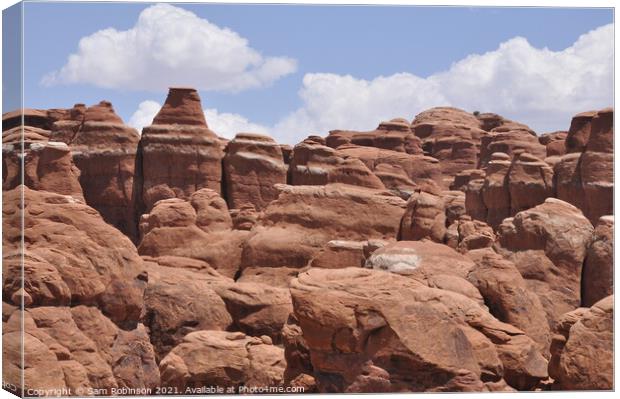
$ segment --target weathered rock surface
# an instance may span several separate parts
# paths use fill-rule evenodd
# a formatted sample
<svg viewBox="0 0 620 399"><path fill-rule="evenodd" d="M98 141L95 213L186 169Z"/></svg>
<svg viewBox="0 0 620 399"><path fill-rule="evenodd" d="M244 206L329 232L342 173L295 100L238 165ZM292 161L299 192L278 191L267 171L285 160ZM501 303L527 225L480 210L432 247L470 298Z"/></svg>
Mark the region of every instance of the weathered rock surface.
<svg viewBox="0 0 620 399"><path fill-rule="evenodd" d="M207 331L197 331L187 335L160 363L161 380L164 386L174 387L186 394L193 393L186 388L221 387L233 387L237 389L241 386L250 387L276 387L282 383L285 366L283 349L271 344L268 340L255 337L251 337L239 332Z"/></svg>
<svg viewBox="0 0 620 399"><path fill-rule="evenodd" d="M50 131L28 126L23 128L23 137L21 126L3 132L3 190L7 191L13 189L22 183L34 190L42 190L71 196L83 202L84 195L79 182L80 171L73 162L70 147L63 142L50 141ZM23 155L22 152L22 136L23 138Z"/></svg>
<svg viewBox="0 0 620 399"><path fill-rule="evenodd" d="M144 323L148 328L151 341L160 360L174 347L182 341L183 337L192 332L202 330L227 330L233 322L224 302L215 290L215 286L226 283L227 279L210 269L197 271L163 266L155 262L147 261L149 277L149 283L144 295L145 307Z"/></svg>
<svg viewBox="0 0 620 399"><path fill-rule="evenodd" d="M466 197L464 192L456 190L452 191L443 191L442 195L444 202L446 219L446 223L448 226L452 224L462 216L466 214L466 208L465 203Z"/></svg>
<svg viewBox="0 0 620 399"><path fill-rule="evenodd" d="M588 309L581 308L563 316L558 325L551 349L552 357L549 366L549 374L554 380L554 388L565 390L613 390L613 361L613 310L614 296L610 295L597 302Z"/></svg>
<svg viewBox="0 0 620 399"><path fill-rule="evenodd" d="M331 131L325 140L325 144L330 147L335 148L345 144L351 144L378 148L412 154L422 154L421 141L418 137L414 135L407 120L398 118L390 121L381 122L375 131L363 132L336 130Z"/></svg>
<svg viewBox="0 0 620 399"><path fill-rule="evenodd" d="M421 241L400 241L393 243L389 243L377 249L367 258L364 267L374 269L383 270L410 277L428 286L453 291L468 297L483 305L482 297L475 287L466 280L468 275L475 265L470 259L456 252L448 246L426 240Z"/></svg>
<svg viewBox="0 0 620 399"><path fill-rule="evenodd" d="M438 191L442 181L440 166L438 160L434 158L420 154L409 154L401 152L371 147L366 147L351 145L345 145L338 147L338 153L347 156L361 160L371 171L381 170L385 171L385 166L390 167L392 175L397 174L401 176L406 176L406 179L401 178L390 184L395 179L391 178L382 180L388 189L393 189L397 190L402 187L404 191L413 183L415 187L419 186L427 191L433 190Z"/></svg>
<svg viewBox="0 0 620 399"><path fill-rule="evenodd" d="M512 129L508 127L501 127L495 129L488 134L482 137L481 142L481 146L479 167L484 167L491 159L493 153L503 153L512 157L517 151L522 152L526 152L540 159L544 159L547 155L546 147L540 143L537 137L531 130L522 128Z"/></svg>
<svg viewBox="0 0 620 399"><path fill-rule="evenodd" d="M425 138L431 135L433 124L437 123L442 124L460 125L479 128L480 126L480 122L477 117L473 114L457 108L451 107L434 107L417 114L412 122L412 129L418 137Z"/></svg>
<svg viewBox="0 0 620 399"><path fill-rule="evenodd" d="M581 305L587 307L592 305L605 297L613 294L613 243L614 217L610 215L600 218L598 223L595 228L593 240L587 251L586 259L583 267L582 280L582 301Z"/></svg>
<svg viewBox="0 0 620 399"><path fill-rule="evenodd" d="M492 155L486 166L486 173L484 177L471 180L465 186L467 214L473 218L484 221L495 228L507 217L514 216L517 212L529 209L544 202L546 198L552 197L555 193L553 181L554 173L552 167L540 159L528 153L519 150L515 150L511 161L509 155L499 152Z"/></svg>
<svg viewBox="0 0 620 399"><path fill-rule="evenodd" d="M613 213L613 109L609 108L593 113L589 113L585 116L576 116L573 120L573 125L578 123L579 127L571 136L573 129L572 125L566 143L567 155L563 156L555 166L556 184L557 197L573 204L582 210L591 223L596 224L600 217Z"/></svg>
<svg viewBox="0 0 620 399"><path fill-rule="evenodd" d="M539 204L543 203L546 198L553 196L553 170L550 166L540 159L530 154L523 152L516 152L508 174L508 189L510 196L510 210L512 216L520 211L529 209Z"/></svg>
<svg viewBox="0 0 620 399"><path fill-rule="evenodd" d="M228 143L224 160L224 169L226 196L230 208L239 208L246 205L252 205L258 210L263 209L268 203L277 198L278 191L273 185L286 183L287 175L287 168L285 164L280 146L270 137L262 135L245 133L238 133L235 138Z"/></svg>
<svg viewBox="0 0 620 399"><path fill-rule="evenodd" d="M63 389L68 390L74 396L91 389L100 389L104 392L109 392L113 388L154 388L160 385L160 378L152 346L145 328L140 324L128 331L120 329L95 307L80 305L71 308L58 306L48 307L44 306L27 309L23 316L24 332L25 367L23 367L20 352L21 319L20 312L16 311L9 315L3 330L3 378L7 382L19 387L22 369L24 369L24 389L41 390L42 395L58 396L57 392Z"/></svg>
<svg viewBox="0 0 620 399"><path fill-rule="evenodd" d="M520 212L513 218L508 218L498 227L498 252L514 263L526 282L529 289L538 295L545 310L550 327L553 327L561 315L581 306L581 284L582 268L592 237L593 227L577 208L563 201L549 197L544 203L526 211Z"/></svg>
<svg viewBox="0 0 620 399"><path fill-rule="evenodd" d="M378 189L384 188L383 184L360 159L342 154L312 138L308 138L294 147L291 161L289 167L289 172L292 185L323 185L331 183L339 183L371 188Z"/></svg>
<svg viewBox="0 0 620 399"><path fill-rule="evenodd" d="M33 109L24 108L2 114L2 132L6 131L22 125L22 117L23 119L23 125L46 130L50 130L50 121L47 110Z"/></svg>
<svg viewBox="0 0 620 399"><path fill-rule="evenodd" d="M214 289L224 302L234 322L234 329L253 336L268 336L274 344L282 343L282 329L292 311L291 295L287 288L274 287L270 284L237 282L233 284L217 284Z"/></svg>
<svg viewBox="0 0 620 399"><path fill-rule="evenodd" d="M468 215L463 215L448 227L446 231L445 241L447 245L463 253L473 250L490 247L494 244L496 237L492 228L484 222L477 220L472 220Z"/></svg>
<svg viewBox="0 0 620 399"><path fill-rule="evenodd" d="M325 244L321 250L314 256L310 263L311 267L327 268L362 267L365 262L364 246L368 245L368 241L355 241L331 240Z"/></svg>
<svg viewBox="0 0 620 399"><path fill-rule="evenodd" d="M79 128L69 143L75 164L80 170L80 184L83 190L86 203L99 211L105 221L114 226L133 239L137 238L134 190L135 160L140 137L137 131L124 124L120 118L115 113L110 103L103 101L97 105L87 108L81 121Z"/></svg>
<svg viewBox="0 0 620 399"><path fill-rule="evenodd" d="M189 258L205 262L222 274L228 277L234 277L239 270L243 245L250 232L243 230L232 230L232 221L225 202L216 191L204 188L192 193L187 201L177 198L162 200L156 203L151 213L142 215L140 226L142 238L138 247L140 255L152 257L172 256Z"/></svg>
<svg viewBox="0 0 620 399"><path fill-rule="evenodd" d="M215 133L208 128L196 90L181 88L171 88L163 107L153 120L153 124L143 129L140 145L141 156L142 202L145 211L149 212L155 203L161 199L176 198L186 199L193 193L203 188L209 188L219 193L221 189L223 146Z"/></svg>
<svg viewBox="0 0 620 399"><path fill-rule="evenodd" d="M592 120L596 115L598 111L586 111L588 112L583 112L576 115L572 118L569 130L567 134L565 145L566 147L566 153L573 153L577 152L579 153L584 151L590 138Z"/></svg>
<svg viewBox="0 0 620 399"><path fill-rule="evenodd" d="M546 146L547 153L547 157L564 155L566 152L566 144L565 142L569 132L563 131L555 131L557 132L546 133L539 136L539 142Z"/></svg>
<svg viewBox="0 0 620 399"><path fill-rule="evenodd" d="M547 358L550 341L550 330L543 307L537 295L527 287L526 282L515 265L490 249L471 250L467 255L477 264L469 273L467 278L481 293L490 313L501 321L512 325L522 330L537 343L540 350Z"/></svg>
<svg viewBox="0 0 620 399"><path fill-rule="evenodd" d="M3 194L3 255L8 262L3 262L3 298L14 298L22 283L19 262L19 251L22 235L20 219L13 217L19 213L19 200L22 188L25 206L23 210L24 225L23 234L24 243L25 271L23 284L31 306L74 306L80 304L99 307L105 315L120 326L135 326L143 306L143 294L145 286L144 266L131 241L117 230L104 222L95 210L69 196L42 191L37 191L21 186Z"/></svg>
<svg viewBox="0 0 620 399"><path fill-rule="evenodd" d="M340 184L331 184L324 186L279 186L280 196L268 206L263 217L244 247L242 263L244 270L251 267L258 268L304 268L325 244L332 240L349 240L358 241L372 238L381 239L396 239L405 206L405 201L385 191L368 189Z"/></svg>
<svg viewBox="0 0 620 399"><path fill-rule="evenodd" d="M413 123L412 128L418 136L423 139L422 147L425 153L439 160L443 177L442 186L447 188L457 174L463 170L475 168L479 164L478 156L480 152L481 138L488 133L479 127L479 122L475 116L456 109L451 110L447 109L437 109L433 112L426 111L416 117Z"/></svg>
<svg viewBox="0 0 620 399"><path fill-rule="evenodd" d="M414 240L429 239L443 244L446 231L446 221L445 204L441 195L436 195L422 191L415 191L407 201L407 208L401 224L401 239L406 240Z"/></svg>
<svg viewBox="0 0 620 399"><path fill-rule="evenodd" d="M546 362L535 347L534 342L519 330L494 318L476 302L456 293L427 287L410 278L382 271L349 268L336 270L313 269L299 275L291 287L295 314L310 354L311 363L319 392L373 392L490 390L490 383L505 381L522 389L532 388L540 379L546 378Z"/></svg>
<svg viewBox="0 0 620 399"><path fill-rule="evenodd" d="M60 389L111 395L110 389L167 387L181 394L207 394L209 387L231 388L241 393L260 393L253 388L291 386L310 392L341 393L613 389L613 109L577 114L568 131L537 136L529 127L494 114L439 107L419 113L412 122L399 118L383 122L373 131L331 131L327 137L310 136L295 146L280 145L264 134L240 133L232 140L221 138L208 128L197 91L187 88L173 88L157 116L141 137L123 123L108 101L90 107L79 103L69 109L26 110L3 114L3 380L15 394L23 373L26 387L45 397Z"/></svg>

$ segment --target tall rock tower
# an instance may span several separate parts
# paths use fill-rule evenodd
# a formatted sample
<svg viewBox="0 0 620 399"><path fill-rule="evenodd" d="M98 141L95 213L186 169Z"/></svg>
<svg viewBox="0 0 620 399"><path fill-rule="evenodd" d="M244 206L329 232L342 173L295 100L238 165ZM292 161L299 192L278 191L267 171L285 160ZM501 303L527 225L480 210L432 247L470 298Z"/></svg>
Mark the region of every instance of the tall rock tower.
<svg viewBox="0 0 620 399"><path fill-rule="evenodd" d="M202 188L209 188L221 193L223 146L217 135L208 128L203 112L199 95L195 89L175 87L170 89L164 105L154 119L152 125L144 128L140 144L141 148L142 183L142 202L145 212L149 212L157 201L168 198L179 198L186 199L193 193Z"/></svg>

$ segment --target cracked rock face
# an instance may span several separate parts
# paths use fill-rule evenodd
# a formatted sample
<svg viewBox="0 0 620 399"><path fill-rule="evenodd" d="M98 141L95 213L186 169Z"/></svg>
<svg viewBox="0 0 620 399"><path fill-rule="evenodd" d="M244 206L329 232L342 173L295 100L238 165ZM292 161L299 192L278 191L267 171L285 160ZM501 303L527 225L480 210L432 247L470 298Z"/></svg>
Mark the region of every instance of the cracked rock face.
<svg viewBox="0 0 620 399"><path fill-rule="evenodd" d="M550 327L554 326L560 316L580 306L581 302L581 280L583 264L592 238L593 227L577 208L563 201L549 197L544 203L533 208L519 213L513 218L506 218L498 230L498 252L515 264L526 281L529 288L538 295L545 310Z"/></svg>
<svg viewBox="0 0 620 399"><path fill-rule="evenodd" d="M86 203L99 211L105 221L116 227L135 241L137 237L135 207L136 207L134 182L135 174L135 160L140 136L136 130L124 124L114 111L110 103L102 101L97 105L87 108L80 126L70 142L73 158L76 165L80 170L80 184L83 188Z"/></svg>
<svg viewBox="0 0 620 399"><path fill-rule="evenodd" d="M558 324L551 348L552 356L549 367L550 376L555 380L554 384L558 389L571 390L609 390L613 388L613 306L614 296L610 295L600 300L589 308L580 308L564 315Z"/></svg>
<svg viewBox="0 0 620 399"><path fill-rule="evenodd" d="M563 156L555 166L557 197L570 203L581 209L592 224L596 224L601 216L613 214L613 109L608 108L595 112L591 112L586 115L579 114L574 118L566 142L567 155Z"/></svg>
<svg viewBox="0 0 620 399"><path fill-rule="evenodd" d="M4 256L8 258L3 277L3 298L12 298L14 293L21 285L19 262L10 259L19 250L21 234L19 214L19 200L22 188L25 206L23 210L24 226L23 230L25 265L25 295L30 297L31 305L63 306L81 304L98 307L119 326L133 326L139 318L143 304L142 296L146 285L143 264L130 240L117 230L103 221L97 211L72 197L43 191L37 191L22 186L3 194L3 233Z"/></svg>
<svg viewBox="0 0 620 399"><path fill-rule="evenodd" d="M188 388L197 388L213 386L238 388L243 385L253 387L275 387L281 384L285 366L283 349L271 344L268 340L255 337L249 337L242 333L236 332L212 331L197 331L187 335L180 344L173 349L160 363L162 382L165 386L176 387L183 393Z"/></svg>
<svg viewBox="0 0 620 399"><path fill-rule="evenodd" d="M600 218L595 228L594 233L593 240L588 249L585 262L583 267L582 284L582 306L590 306L607 296L613 294L613 242L614 218L611 214Z"/></svg>
<svg viewBox="0 0 620 399"><path fill-rule="evenodd" d="M281 148L272 138L263 135L244 133L240 133L227 145L223 172L225 176L226 195L230 208L240 208L244 206L251 205L258 210L264 209L270 202L276 199L279 193L274 184L286 184L287 168L284 162Z"/></svg>
<svg viewBox="0 0 620 399"><path fill-rule="evenodd" d="M410 119L399 118L382 122L372 131L333 130L325 137L311 135L295 146L279 144L267 135L240 132L229 141L208 128L197 90L171 87L164 105L142 135L125 125L107 100L91 106L77 104L69 109L25 110L3 114L3 381L35 390L43 395L53 389L91 389L172 387L182 394L207 394L206 388L218 386L245 394L264 386L302 388L308 393L462 392L533 390L592 390L613 388L613 109L576 114L568 131L537 135L529 127L492 113L471 113L452 107L431 108ZM21 362L22 322L25 365Z"/></svg>
<svg viewBox="0 0 620 399"><path fill-rule="evenodd" d="M449 386L451 390L492 390L492 383L501 383L505 380L523 389L530 388L547 375L546 361L535 347L535 343L521 331L494 318L477 303L460 294L426 286L410 278L383 271L354 268L333 271L313 269L298 276L291 286L295 314L311 357L311 363L319 392L386 392L442 390Z"/></svg>
<svg viewBox="0 0 620 399"><path fill-rule="evenodd" d="M221 161L224 155L222 145L216 134L207 127L198 94L194 89L171 88L163 108L155 117L152 125L144 128L140 143L142 162L142 205L147 212L151 210L154 204L161 199L176 198L186 199L194 192L202 188L209 188L220 193L222 170Z"/></svg>

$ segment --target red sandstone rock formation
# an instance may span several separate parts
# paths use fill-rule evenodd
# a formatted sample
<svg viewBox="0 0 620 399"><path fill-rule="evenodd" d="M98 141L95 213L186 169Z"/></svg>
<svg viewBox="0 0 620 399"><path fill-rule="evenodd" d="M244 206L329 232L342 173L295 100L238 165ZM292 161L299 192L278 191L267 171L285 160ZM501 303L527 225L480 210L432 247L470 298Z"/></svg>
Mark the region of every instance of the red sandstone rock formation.
<svg viewBox="0 0 620 399"><path fill-rule="evenodd" d="M612 213L613 207L613 109L604 109L595 113L588 113L586 118L582 113L574 118L566 142L567 155L563 156L555 166L555 173L557 197L579 207L594 225L600 217ZM579 124L579 129L575 126Z"/></svg>
<svg viewBox="0 0 620 399"><path fill-rule="evenodd" d="M141 238L138 248L139 255L157 258L165 256L183 257L203 261L223 275L232 278L239 272L243 245L248 236L248 231L232 229L232 221L225 202L216 191L204 188L192 193L187 201L177 198L162 200L157 202L150 213L142 215L140 224Z"/></svg>
<svg viewBox="0 0 620 399"><path fill-rule="evenodd" d="M506 387L504 380L522 389L531 388L547 375L547 363L537 350L533 341L518 329L495 319L479 304L460 294L436 288L430 288L410 278L383 271L348 268L336 270L312 269L295 279L291 288L295 313L310 355L311 364L319 392L473 391L493 390L497 385Z"/></svg>
<svg viewBox="0 0 620 399"><path fill-rule="evenodd" d="M442 243L446 232L446 223L445 204L442 196L422 191L415 191L408 200L407 204L407 208L402 220L401 229L401 239L406 240L415 240L428 239Z"/></svg>
<svg viewBox="0 0 620 399"><path fill-rule="evenodd" d="M435 107L417 114L412 122L412 129L418 137L425 138L432 134L433 127L437 124L446 124L468 126L477 128L481 126L480 122L477 117L473 114L457 108L451 107Z"/></svg>
<svg viewBox="0 0 620 399"><path fill-rule="evenodd" d="M349 144L372 147L412 154L422 154L421 140L413 134L408 122L404 119L397 118L390 121L381 122L375 130L367 132L363 132L336 130L331 131L325 140L327 146L335 148L345 144Z"/></svg>
<svg viewBox="0 0 620 399"><path fill-rule="evenodd" d="M484 221L495 228L507 217L514 216L517 212L529 209L544 202L546 198L552 197L555 193L553 181L554 172L550 165L536 157L520 150L515 150L511 161L509 156L504 153L494 153L487 164L484 178L478 175L476 179L469 180L465 188L467 213L473 218Z"/></svg>
<svg viewBox="0 0 620 399"><path fill-rule="evenodd" d="M496 237L492 228L484 222L477 220L472 220L468 215L464 215L459 218L447 228L445 238L446 245L456 249L460 252L464 253L473 250L490 247L494 244Z"/></svg>
<svg viewBox="0 0 620 399"><path fill-rule="evenodd" d="M114 226L133 239L137 238L134 191L135 159L140 136L136 130L123 124L122 120L116 115L110 103L103 101L97 105L87 108L79 128L69 143L71 147L74 161L80 170L80 181L87 204L98 210L105 221Z"/></svg>
<svg viewBox="0 0 620 399"><path fill-rule="evenodd" d="M351 157L344 154L340 154L336 151L311 138L309 138L294 147L289 167L289 173L291 177L291 185L324 185L330 183L340 183L376 189L381 189L385 187L380 179L372 173L366 165L356 157Z"/></svg>
<svg viewBox="0 0 620 399"><path fill-rule="evenodd" d="M516 265L489 249L479 249L468 252L467 256L475 261L476 265L467 276L468 280L479 290L484 299L484 303L489 307L490 313L503 322L508 323L523 330L529 337L536 341L542 354L549 358L550 330L544 309L538 296L531 290Z"/></svg>
<svg viewBox="0 0 620 399"><path fill-rule="evenodd" d="M519 213L513 218L508 218L498 227L498 251L505 257L514 262L530 289L538 295L545 310L550 327L553 327L561 315L581 306L581 284L582 268L593 233L593 227L577 208L563 201L549 197L544 203L533 208Z"/></svg>
<svg viewBox="0 0 620 399"><path fill-rule="evenodd" d="M275 267L286 276L281 282L288 286L286 281L295 276L289 273L290 269L303 269L317 255L325 244L332 240L396 239L405 205L403 200L385 191L368 189L340 184L331 184L324 186L280 186L281 193L277 200L272 202L266 210L263 217L244 246L242 261L242 279L248 273L254 273L258 270L273 272Z"/></svg>
<svg viewBox="0 0 620 399"><path fill-rule="evenodd" d="M341 155L359 159L372 171L378 176L383 177L383 181L387 188L399 192L399 188L411 195L411 188L419 187L427 191L440 191L441 177L441 172L439 166L439 162L434 158L418 154L415 155L394 151L371 147L366 147L350 145L343 145L338 148L337 152ZM391 170L391 176L386 176L385 171ZM396 175L402 176L397 179L392 178Z"/></svg>
<svg viewBox="0 0 620 399"><path fill-rule="evenodd" d="M607 109L575 116L568 134L556 132L538 137L526 126L491 113L475 114L443 106L419 113L411 125L401 118L382 123L371 132L333 131L326 138L311 136L291 149L264 136L244 133L227 142L208 129L196 90L172 88L164 106L140 140L136 132L124 125L107 101L91 107L79 104L70 109L28 110L3 115L3 381L18 385L23 372L27 389L89 389L175 387L180 390L215 385L237 389L251 385L304 387L309 392L497 391L544 389L610 389L612 385L613 205L613 110ZM22 320L25 365L21 365Z"/></svg>
<svg viewBox="0 0 620 399"><path fill-rule="evenodd" d="M611 215L601 217L594 231L593 241L588 249L585 262L583 268L582 280L581 284L582 288L582 306L591 306L599 300L613 293L613 239L614 217Z"/></svg>
<svg viewBox="0 0 620 399"><path fill-rule="evenodd" d="M5 365L3 375L6 380L19 387L20 369L25 368L25 388L34 389L144 387L159 386L159 376L148 334L140 322L140 317L143 306L143 294L148 278L143 264L130 240L101 219L97 211L71 196L43 191L35 191L22 185L3 193L3 318L6 322L3 334ZM21 366L20 344L22 315L14 309L22 303L27 307L23 319L25 330L26 366ZM23 228L19 217L20 199L22 192L25 205L23 213ZM23 250L23 270L20 257ZM21 247L22 237L25 245Z"/></svg>
<svg viewBox="0 0 620 399"><path fill-rule="evenodd" d="M164 386L177 388L179 392L187 392L186 388L223 387L231 387L237 389L242 386L255 387L276 387L281 384L285 366L283 349L273 345L268 338L249 337L239 332L207 331L196 331L186 336L181 343L172 350L160 363L161 377Z"/></svg>
<svg viewBox="0 0 620 399"><path fill-rule="evenodd" d="M11 190L23 183L30 188L37 190L43 190L71 196L80 201L84 202L84 196L79 181L80 171L74 164L69 146L63 142L49 141L50 132L39 128L25 126L22 133L21 127L13 128L3 132L3 191Z"/></svg>
<svg viewBox="0 0 620 399"><path fill-rule="evenodd" d="M592 119L597 115L597 111L586 111L588 112L583 112L576 115L572 118L569 130L565 141L566 149L566 153L584 152L590 136Z"/></svg>
<svg viewBox="0 0 620 399"><path fill-rule="evenodd" d="M221 189L223 146L215 133L208 128L196 90L183 88L171 88L163 107L153 120L153 124L143 129L140 143L142 172L142 200L145 212L149 212L155 203L161 199L176 198L186 199L193 193L203 188L209 188L219 193Z"/></svg>
<svg viewBox="0 0 620 399"><path fill-rule="evenodd" d="M554 387L563 390L613 390L613 352L612 348L613 336L613 306L614 296L611 295L597 302L589 309L580 308L564 315L558 323L551 349L552 357L549 366L549 374L554 380Z"/></svg>
<svg viewBox="0 0 620 399"><path fill-rule="evenodd" d="M547 153L547 157L564 155L566 152L566 143L565 143L568 133L569 132L563 131L558 131L556 132L546 133L540 136L539 137L539 142L546 146Z"/></svg>
<svg viewBox="0 0 620 399"><path fill-rule="evenodd" d="M224 174L226 194L230 208L239 208L250 205L261 211L268 203L277 198L278 192L274 187L275 184L286 184L287 168L285 164L280 146L270 137L256 134L240 133L228 143L224 160Z"/></svg>
<svg viewBox="0 0 620 399"><path fill-rule="evenodd" d="M425 153L439 160L441 171L443 176L441 184L445 189L451 184L457 174L463 170L475 168L479 162L481 140L487 133L481 127L480 121L473 115L459 109L446 107L438 107L423 112L417 115L412 123L412 129L423 141L422 145Z"/></svg>

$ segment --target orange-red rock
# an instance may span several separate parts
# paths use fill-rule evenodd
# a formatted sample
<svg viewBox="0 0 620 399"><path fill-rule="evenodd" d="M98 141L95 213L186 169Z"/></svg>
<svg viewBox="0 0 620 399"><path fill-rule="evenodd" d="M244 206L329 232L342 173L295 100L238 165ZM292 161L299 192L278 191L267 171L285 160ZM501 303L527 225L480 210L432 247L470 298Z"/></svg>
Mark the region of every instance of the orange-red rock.
<svg viewBox="0 0 620 399"><path fill-rule="evenodd" d="M439 243L443 243L446 230L446 223L445 204L442 196L422 191L415 191L407 201L407 208L402 220L400 237L404 240L414 240L429 239Z"/></svg>
<svg viewBox="0 0 620 399"><path fill-rule="evenodd" d="M385 188L383 184L360 159L340 153L333 149L311 139L307 139L294 147L289 169L290 181L292 185L323 185L331 183L340 183L377 189Z"/></svg>
<svg viewBox="0 0 620 399"><path fill-rule="evenodd" d="M72 138L70 144L74 162L80 170L80 184L83 190L86 203L99 211L105 221L114 226L133 239L137 239L137 230L135 210L135 189L134 182L136 153L140 136L136 130L123 124L122 120L116 115L110 103L103 101L97 105L87 108L78 130Z"/></svg>
<svg viewBox="0 0 620 399"><path fill-rule="evenodd" d="M582 210L591 223L595 224L601 216L611 214L613 209L613 109L607 108L588 116L581 124L580 134L570 135L567 139L567 155L563 156L555 167L557 197L573 204ZM570 147L569 141L573 137L578 137L580 144ZM579 120L584 119L578 116Z"/></svg>
<svg viewBox="0 0 620 399"><path fill-rule="evenodd" d="M138 320L143 304L142 296L145 286L144 266L131 241L117 230L104 222L95 210L69 196L42 191L37 191L21 186L3 195L3 218L5 222L3 229L4 257L18 251L22 235L25 243L23 248L28 264L24 284L26 293L31 299L31 306L45 305L61 306L70 304L74 306L80 304L99 307L105 315L120 326L132 326ZM18 267L10 267L10 262L3 276L3 292L6 298L12 298L15 291L21 287L21 274ZM23 188L24 214L24 231L22 232L20 218L14 218L19 208L19 197Z"/></svg>
<svg viewBox="0 0 620 399"><path fill-rule="evenodd" d="M243 230L232 230L232 221L225 202L215 191L204 188L192 193L187 201L177 198L168 199L157 202L150 213L141 216L140 229L142 238L138 247L140 255L153 257L172 256L190 258L205 262L222 274L228 277L234 277L239 270L243 245L250 232Z"/></svg>
<svg viewBox="0 0 620 399"><path fill-rule="evenodd" d="M383 190L374 190L342 184L331 184L324 186L280 186L281 195L268 206L259 224L254 228L252 236L245 245L243 253L243 268L304 268L325 244L332 240L348 240L357 241L371 238L386 239L396 239L399 229L400 221L405 210L405 201Z"/></svg>
<svg viewBox="0 0 620 399"><path fill-rule="evenodd" d="M484 222L477 220L472 220L468 215L463 215L448 227L446 231L445 241L447 245L463 253L473 250L490 247L494 244L496 238L492 228Z"/></svg>
<svg viewBox="0 0 620 399"><path fill-rule="evenodd" d="M538 295L545 310L550 326L553 326L560 316L580 306L581 300L581 283L582 269L594 228L577 208L563 201L549 197L544 203L533 208L519 213L513 218L507 218L498 228L498 252L514 263L525 280L529 289Z"/></svg>
<svg viewBox="0 0 620 399"><path fill-rule="evenodd" d="M546 133L540 136L539 137L539 142L546 146L547 153L547 157L554 156L560 156L566 154L566 143L565 143L568 133L569 132L563 131L555 131L557 132Z"/></svg>
<svg viewBox="0 0 620 399"><path fill-rule="evenodd" d="M421 140L416 136L413 133L408 122L404 119L397 118L389 121L381 122L375 130L366 132L349 131L337 130L331 131L325 140L326 145L333 148L337 148L342 145L349 144L379 148L412 154L422 154Z"/></svg>
<svg viewBox="0 0 620 399"><path fill-rule="evenodd" d="M480 292L484 298L484 302L489 308L490 313L500 320L521 329L538 344L539 349L547 358L551 338L545 312L538 296L528 288L526 282L515 265L490 249L475 249L466 255L475 261L476 265L470 272L467 278Z"/></svg>
<svg viewBox="0 0 620 399"><path fill-rule="evenodd" d="M269 202L277 198L278 192L274 185L286 183L287 175L287 168L284 162L281 148L272 138L262 135L246 133L238 133L234 139L229 142L226 148L226 154L223 161L226 192L225 194L230 208L238 208L251 204L255 209L260 210L267 206Z"/></svg>
<svg viewBox="0 0 620 399"><path fill-rule="evenodd" d="M276 387L282 383L285 365L283 350L264 339L256 337L251 337L239 332L207 331L202 330L188 334L160 363L160 368L162 384L168 387L176 387L180 392L189 393L186 388L222 387L223 389L244 387Z"/></svg>
<svg viewBox="0 0 620 399"><path fill-rule="evenodd" d="M207 127L198 94L192 89L171 88L165 104L153 120L153 124L143 129L140 145L140 156L138 161L141 165L142 201L145 211L149 212L158 200L170 198L179 198L186 199L194 192L202 188L209 188L219 193L221 189L223 146L216 134Z"/></svg>
<svg viewBox="0 0 620 399"><path fill-rule="evenodd" d="M549 374L554 380L554 388L562 390L613 390L614 370L613 341L613 315L614 295L602 299L587 309L578 309L563 316L558 325L552 346L552 356L549 366Z"/></svg>
<svg viewBox="0 0 620 399"><path fill-rule="evenodd" d="M415 155L394 151L371 147L366 147L351 145L343 145L338 148L338 154L359 159L372 171L385 168L382 164L391 167L393 175L397 173L408 178L407 180L382 179L385 184L396 183L395 185L385 185L389 189L397 189L402 186L406 189L411 186L411 182L418 186L426 191L440 191L440 187L442 179L439 165L439 161L434 158L415 153Z"/></svg>
<svg viewBox="0 0 620 399"><path fill-rule="evenodd" d="M35 190L43 190L71 196L83 202L84 198L83 192L79 182L80 171L73 162L70 148L65 142L49 141L50 132L39 128L25 126L22 134L22 127L17 127L3 132L3 191L14 189L22 183ZM23 154L22 151L22 136L23 138Z"/></svg>
<svg viewBox="0 0 620 399"><path fill-rule="evenodd" d="M511 129L510 127L501 127L495 129L481 138L481 148L479 162L479 167L485 167L492 157L492 154L500 152L508 155L512 158L516 151L526 152L540 159L544 159L547 155L546 147L540 143L536 135L531 130L522 128Z"/></svg>
<svg viewBox="0 0 620 399"><path fill-rule="evenodd" d="M595 228L593 240L588 249L583 269L582 280L581 284L582 288L582 306L588 307L593 305L599 300L613 293L613 244L614 218L611 214L600 218Z"/></svg>
<svg viewBox="0 0 620 399"><path fill-rule="evenodd" d="M592 119L596 116L597 112L595 111L586 111L588 112L583 112L576 115L572 118L569 130L565 141L566 153L582 152L584 151L590 136Z"/></svg>
<svg viewBox="0 0 620 399"><path fill-rule="evenodd" d="M485 381L505 381L522 389L532 388L540 379L546 378L546 362L533 343L523 332L494 318L478 304L462 295L440 289L427 287L410 278L382 271L348 268L335 270L311 269L294 280L291 290L295 314L311 357L313 372L319 392L388 392L411 391L485 390Z"/></svg>

